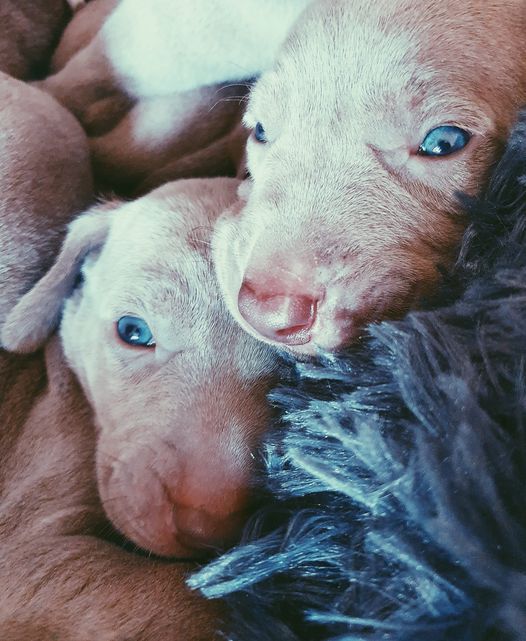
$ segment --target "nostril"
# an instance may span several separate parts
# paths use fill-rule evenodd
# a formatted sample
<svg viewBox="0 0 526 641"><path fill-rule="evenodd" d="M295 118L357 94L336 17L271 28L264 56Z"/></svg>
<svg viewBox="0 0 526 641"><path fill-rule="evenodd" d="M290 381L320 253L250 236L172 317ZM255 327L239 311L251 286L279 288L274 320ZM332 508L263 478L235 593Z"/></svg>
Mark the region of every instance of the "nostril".
<svg viewBox="0 0 526 641"><path fill-rule="evenodd" d="M315 321L317 309L317 299L310 296L258 291L252 283L245 281L240 289L238 297L238 308L243 318L259 333L265 338L290 345L297 345L309 343L310 338L309 331Z"/></svg>
<svg viewBox="0 0 526 641"><path fill-rule="evenodd" d="M245 519L246 515L235 513L226 517L217 517L199 509L175 506L174 516L178 542L186 547L196 550L208 550L212 551L234 543L237 539Z"/></svg>

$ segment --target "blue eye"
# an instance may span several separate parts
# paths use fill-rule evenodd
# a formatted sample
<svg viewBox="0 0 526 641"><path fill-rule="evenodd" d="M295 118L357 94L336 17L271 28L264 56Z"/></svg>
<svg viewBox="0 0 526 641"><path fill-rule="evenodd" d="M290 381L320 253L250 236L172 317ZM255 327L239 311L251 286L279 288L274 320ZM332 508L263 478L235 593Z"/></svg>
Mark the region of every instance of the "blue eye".
<svg viewBox="0 0 526 641"><path fill-rule="evenodd" d="M132 316L123 316L116 323L117 332L120 338L126 343L133 346L151 347L155 346L155 341L148 325L143 319Z"/></svg>
<svg viewBox="0 0 526 641"><path fill-rule="evenodd" d="M451 154L465 147L471 138L470 134L464 130L458 127L450 125L442 125L432 130L428 133L419 147L418 152L419 155L432 156L439 157Z"/></svg>
<svg viewBox="0 0 526 641"><path fill-rule="evenodd" d="M257 122L257 123L254 130L254 135L257 141L262 143L266 143L267 139L265 130L263 126L260 122Z"/></svg>

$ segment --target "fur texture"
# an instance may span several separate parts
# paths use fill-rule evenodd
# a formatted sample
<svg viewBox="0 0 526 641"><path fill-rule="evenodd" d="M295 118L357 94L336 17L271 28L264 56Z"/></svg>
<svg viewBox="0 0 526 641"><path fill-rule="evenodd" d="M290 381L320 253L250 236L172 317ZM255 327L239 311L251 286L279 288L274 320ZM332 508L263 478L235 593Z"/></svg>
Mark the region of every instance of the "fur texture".
<svg viewBox="0 0 526 641"><path fill-rule="evenodd" d="M385 0L317 0L304 12L278 57L273 69L263 74L252 91L244 121L254 132L247 145L247 164L251 177L245 188L246 205L225 215L218 225L213 244L217 275L229 310L247 331L267 342L284 344L295 352L316 355L321 350L331 351L353 343L369 321L399 317L436 287L443 267L450 267L466 224L457 204L457 191L477 195L486 183L490 169L502 151L521 104L526 101L526 6L523 0L464 0ZM418 152L430 132L443 125L454 125L470 133L470 141L457 152L434 158Z"/></svg>
<svg viewBox="0 0 526 641"><path fill-rule="evenodd" d="M276 351L245 333L231 318L220 298L209 255L210 231L218 215L235 200L239 181L227 178L175 181L131 203L113 202L94 207L71 223L67 237L53 267L17 304L7 318L1 332L2 345L10 350L28 353L41 347L59 324L66 361L77 376L94 412L97 427L96 472L102 504L115 527L141 548L159 555L183 558L200 556L237 539L253 498L254 453L269 423L268 392L282 370ZM130 344L118 337L118 320L126 317L147 326L153 345Z"/></svg>
<svg viewBox="0 0 526 641"><path fill-rule="evenodd" d="M344 641L524 641L526 626L526 508L524 496L526 473L526 116L524 112L482 201L464 201L471 218L457 266L438 297L440 308L411 314L399 322L384 323L371 328L369 338L344 358L328 360L319 366L299 365L296 384L276 391L273 397L284 411L283 427L268 444L267 456L270 486L279 500L255 521L245 544L203 570L190 581L210 597L228 595L236 617L229 640L287 641L325 639Z"/></svg>
<svg viewBox="0 0 526 641"><path fill-rule="evenodd" d="M145 13L143 0L93 0L76 14L66 30L52 62L53 74L40 83L40 87L53 95L77 116L92 137L91 148L96 179L102 188L135 195L169 180L196 176L236 175L247 136L238 137L236 129L241 120L248 85L234 83L251 79L270 66L291 25L310 0L198 0L190 4L179 0L151 0Z"/></svg>
<svg viewBox="0 0 526 641"><path fill-rule="evenodd" d="M0 5L0 70L14 77L22 79L33 78L45 72L53 49L57 42L61 32L70 16L70 11L66 0L1 0Z"/></svg>
<svg viewBox="0 0 526 641"><path fill-rule="evenodd" d="M72 116L52 98L0 72L0 326L8 312L22 294L29 289L50 264L53 255L60 245L67 224L77 212L87 206L92 198L92 184L88 144L82 129Z"/></svg>

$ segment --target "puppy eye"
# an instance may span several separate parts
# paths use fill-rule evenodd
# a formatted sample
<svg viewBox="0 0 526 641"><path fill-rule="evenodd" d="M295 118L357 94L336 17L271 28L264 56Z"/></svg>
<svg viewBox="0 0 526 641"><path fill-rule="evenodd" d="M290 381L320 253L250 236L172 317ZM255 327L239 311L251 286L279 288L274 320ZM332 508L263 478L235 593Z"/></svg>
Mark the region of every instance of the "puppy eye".
<svg viewBox="0 0 526 641"><path fill-rule="evenodd" d="M262 143L266 143L267 139L265 130L263 126L260 122L257 122L254 131L254 135L257 141Z"/></svg>
<svg viewBox="0 0 526 641"><path fill-rule="evenodd" d="M468 132L458 127L450 125L443 125L431 130L425 137L418 150L419 155L439 157L451 154L465 147L469 141L471 136Z"/></svg>
<svg viewBox="0 0 526 641"><path fill-rule="evenodd" d="M155 346L155 341L148 325L143 319L132 316L123 316L117 321L116 326L117 332L120 338L126 343L133 346L151 347Z"/></svg>

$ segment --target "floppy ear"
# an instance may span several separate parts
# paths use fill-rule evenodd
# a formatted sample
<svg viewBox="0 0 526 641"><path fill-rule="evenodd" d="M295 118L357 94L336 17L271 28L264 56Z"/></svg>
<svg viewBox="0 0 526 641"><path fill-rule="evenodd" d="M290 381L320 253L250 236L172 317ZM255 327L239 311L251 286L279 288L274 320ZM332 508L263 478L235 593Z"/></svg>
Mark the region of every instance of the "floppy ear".
<svg viewBox="0 0 526 641"><path fill-rule="evenodd" d="M2 346L9 351L28 353L40 348L59 323L63 303L73 289L83 261L89 252L103 245L106 239L112 219L112 212L121 202L109 202L91 209L71 223L61 250L55 263L43 278L28 292L20 300L8 315L2 329L1 338Z"/></svg>

